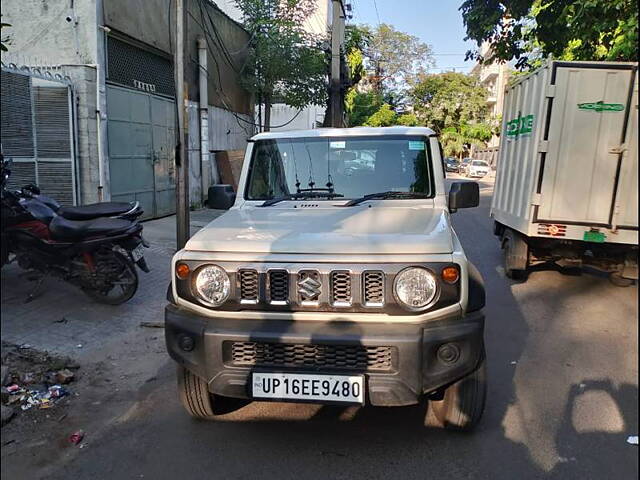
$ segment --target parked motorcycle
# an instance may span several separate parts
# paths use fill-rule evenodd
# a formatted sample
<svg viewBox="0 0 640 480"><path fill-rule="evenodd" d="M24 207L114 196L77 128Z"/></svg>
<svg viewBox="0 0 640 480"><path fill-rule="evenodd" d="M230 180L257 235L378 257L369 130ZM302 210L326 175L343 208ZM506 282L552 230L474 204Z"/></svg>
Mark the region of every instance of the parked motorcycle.
<svg viewBox="0 0 640 480"><path fill-rule="evenodd" d="M55 276L80 287L88 296L101 303L116 305L126 302L136 293L138 286L137 266L145 272L149 271L143 255L143 247L147 246L142 236L142 225L135 221L104 216L86 220L72 220L58 214L44 202L36 198L29 198L5 188L10 174L9 162L2 160L0 173L1 187L1 206L2 222L0 233L1 256L0 261L2 266L9 261L11 253L21 268L37 273L38 284L27 300L33 299L47 276Z"/></svg>
<svg viewBox="0 0 640 480"><path fill-rule="evenodd" d="M91 220L100 217L112 217L130 220L134 220L143 214L143 209L140 207L139 202L104 202L79 206L61 206L55 199L41 194L40 188L33 184L29 184L22 187L20 191L16 193L23 198L33 198L43 203L53 210L58 215L70 220Z"/></svg>

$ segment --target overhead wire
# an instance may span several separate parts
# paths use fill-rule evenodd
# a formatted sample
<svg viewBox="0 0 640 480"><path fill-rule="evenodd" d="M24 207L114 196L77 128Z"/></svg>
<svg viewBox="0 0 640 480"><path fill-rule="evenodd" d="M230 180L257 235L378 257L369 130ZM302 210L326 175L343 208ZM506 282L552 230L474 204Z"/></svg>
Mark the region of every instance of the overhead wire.
<svg viewBox="0 0 640 480"><path fill-rule="evenodd" d="M221 95L220 100L228 111L233 115L237 122L243 122L254 127L263 128L265 124L256 123L248 120L238 115L229 105L230 102L222 86L222 76L220 70L220 66L216 58L213 54L212 43L213 39L204 21L204 12L202 12L202 6L199 0L199 4L204 25L197 20L189 10L188 13L203 29L205 33L205 40L212 53L211 57L213 60L218 79L217 85L217 89ZM282 124L269 127L271 128L281 128L290 124L301 114L303 109L299 109L297 113L289 120ZM211 77L207 68L202 67L195 59L191 58L190 60L201 68L206 74L208 79L212 79L216 83ZM245 132L247 130L238 123Z"/></svg>

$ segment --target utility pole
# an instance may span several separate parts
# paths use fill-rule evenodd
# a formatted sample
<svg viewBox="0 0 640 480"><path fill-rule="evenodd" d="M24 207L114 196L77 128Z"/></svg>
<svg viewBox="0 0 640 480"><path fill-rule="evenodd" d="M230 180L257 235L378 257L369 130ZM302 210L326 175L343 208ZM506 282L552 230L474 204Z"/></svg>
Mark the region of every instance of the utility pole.
<svg viewBox="0 0 640 480"><path fill-rule="evenodd" d="M341 64L341 54L345 33L345 12L342 0L332 0L332 19L331 42L331 65L330 88L330 100L331 126L336 127L344 127L343 117L344 103L342 91L343 82Z"/></svg>
<svg viewBox="0 0 640 480"><path fill-rule="evenodd" d="M189 168L188 147L188 130L186 110L187 102L187 90L184 79L185 70L184 66L186 15L184 0L175 0L176 8L176 37L174 59L174 66L178 123L176 153L176 214L177 250L183 249L190 236Z"/></svg>

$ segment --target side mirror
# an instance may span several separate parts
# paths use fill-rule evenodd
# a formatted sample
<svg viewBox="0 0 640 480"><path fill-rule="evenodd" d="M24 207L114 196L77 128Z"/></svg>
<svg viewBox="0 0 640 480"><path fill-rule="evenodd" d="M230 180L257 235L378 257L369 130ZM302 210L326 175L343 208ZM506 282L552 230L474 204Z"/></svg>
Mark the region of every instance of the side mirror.
<svg viewBox="0 0 640 480"><path fill-rule="evenodd" d="M209 186L208 192L207 207L211 209L227 210L235 203L236 194L233 190L233 186L225 184L217 184Z"/></svg>
<svg viewBox="0 0 640 480"><path fill-rule="evenodd" d="M476 182L472 182L456 182L452 183L449 193L448 202L449 210L452 214L460 208L466 208L477 207L479 204L479 184Z"/></svg>

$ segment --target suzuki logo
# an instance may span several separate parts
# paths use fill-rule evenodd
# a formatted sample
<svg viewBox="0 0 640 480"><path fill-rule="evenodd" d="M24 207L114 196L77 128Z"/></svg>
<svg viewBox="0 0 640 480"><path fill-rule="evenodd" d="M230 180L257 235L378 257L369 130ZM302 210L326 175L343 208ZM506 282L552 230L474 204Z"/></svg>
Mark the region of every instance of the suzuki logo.
<svg viewBox="0 0 640 480"><path fill-rule="evenodd" d="M303 302L308 302L317 301L321 292L321 283L316 279L317 275L314 271L310 274L301 273L301 279L297 283L300 296Z"/></svg>

